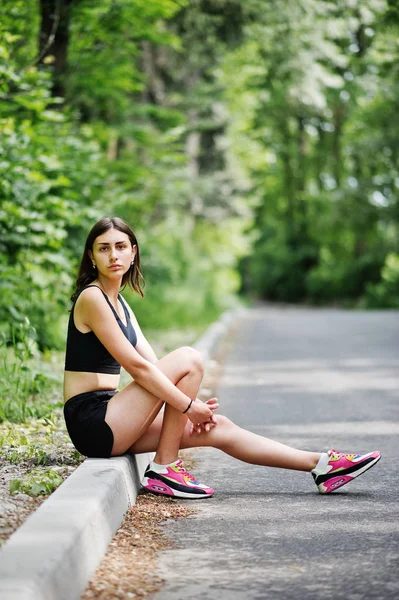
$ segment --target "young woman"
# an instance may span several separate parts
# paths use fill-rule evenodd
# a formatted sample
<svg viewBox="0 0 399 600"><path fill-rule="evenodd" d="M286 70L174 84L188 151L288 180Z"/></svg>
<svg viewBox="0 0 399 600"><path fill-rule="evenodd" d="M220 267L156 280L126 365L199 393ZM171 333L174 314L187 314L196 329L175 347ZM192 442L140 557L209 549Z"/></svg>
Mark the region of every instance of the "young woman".
<svg viewBox="0 0 399 600"><path fill-rule="evenodd" d="M377 463L380 458L379 452L357 455L340 454L331 449L327 454L298 450L247 431L215 412L219 405L215 397L203 403L197 397L203 375L203 362L198 352L188 347L179 348L159 360L143 334L133 313L119 293L127 283L142 297L139 247L134 233L121 218L104 218L95 224L88 235L79 271L68 328L64 386L65 403L64 414L71 440L79 452L89 457L108 457L131 453L156 452L154 460L147 468L142 483L143 487L153 493L186 498L204 498L213 495L213 489L197 481L184 467L178 456L179 449L211 445L246 463L311 472L320 493L329 493L347 483ZM124 367L133 379L124 389L118 392L120 366Z"/></svg>

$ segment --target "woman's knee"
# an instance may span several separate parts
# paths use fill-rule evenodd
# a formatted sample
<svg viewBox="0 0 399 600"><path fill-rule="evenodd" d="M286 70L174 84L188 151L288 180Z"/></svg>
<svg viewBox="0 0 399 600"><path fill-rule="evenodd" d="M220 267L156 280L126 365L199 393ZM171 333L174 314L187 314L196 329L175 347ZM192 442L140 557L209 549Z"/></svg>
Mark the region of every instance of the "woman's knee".
<svg viewBox="0 0 399 600"><path fill-rule="evenodd" d="M218 413L215 413L215 417L217 422L218 427L223 429L224 430L231 429L235 427L235 424L227 417L223 415L219 415Z"/></svg>
<svg viewBox="0 0 399 600"><path fill-rule="evenodd" d="M203 375L204 371L204 361L201 353L193 348L188 346L184 346L178 350L183 354L185 359L188 363L190 371L195 370Z"/></svg>

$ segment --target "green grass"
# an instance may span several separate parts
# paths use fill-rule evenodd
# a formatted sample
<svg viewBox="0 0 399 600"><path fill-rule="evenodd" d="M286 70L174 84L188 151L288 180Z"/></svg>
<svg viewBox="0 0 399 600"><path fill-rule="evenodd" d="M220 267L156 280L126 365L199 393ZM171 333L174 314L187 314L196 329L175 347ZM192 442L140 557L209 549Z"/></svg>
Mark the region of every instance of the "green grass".
<svg viewBox="0 0 399 600"><path fill-rule="evenodd" d="M44 355L38 352L34 339L34 331L27 320L13 329L11 344L6 342L6 337L0 343L0 423L5 421L24 422L30 418L50 417L55 405L62 403L62 363L60 353L48 353Z"/></svg>
<svg viewBox="0 0 399 600"><path fill-rule="evenodd" d="M61 408L54 409L51 417L36 419L32 418L23 423L4 422L0 424L0 459L12 464L44 465L65 464L74 465L82 460L81 455L74 449L67 432Z"/></svg>
<svg viewBox="0 0 399 600"><path fill-rule="evenodd" d="M33 497L41 495L47 495L53 492L63 481L63 479L57 471L53 469L48 469L44 471L35 470L20 479L17 478L10 481L9 488L10 495L12 495L19 492L27 494Z"/></svg>

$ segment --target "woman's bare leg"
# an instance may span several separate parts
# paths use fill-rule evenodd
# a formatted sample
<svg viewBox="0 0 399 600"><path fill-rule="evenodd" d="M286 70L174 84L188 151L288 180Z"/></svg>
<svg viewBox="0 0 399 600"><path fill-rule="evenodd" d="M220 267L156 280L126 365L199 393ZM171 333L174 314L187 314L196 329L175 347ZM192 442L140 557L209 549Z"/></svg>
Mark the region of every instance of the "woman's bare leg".
<svg viewBox="0 0 399 600"><path fill-rule="evenodd" d="M178 457L178 451L181 445L181 440L188 420L187 416L170 405L166 404L161 429L154 460L157 464L166 465L175 461ZM188 396L192 399L196 398L203 377L204 369L202 361L199 354L192 357L192 366L190 372L175 385Z"/></svg>
<svg viewBox="0 0 399 600"><path fill-rule="evenodd" d="M181 441L180 449L198 447L214 447L244 462L252 464L304 471L311 471L319 461L321 454L299 450L256 434L241 428L222 415L216 415L217 424L209 432L205 432L189 434L189 426L186 425ZM136 453L156 451L161 429L162 420L158 416L151 425L146 433L131 446L129 452Z"/></svg>
<svg viewBox="0 0 399 600"><path fill-rule="evenodd" d="M156 460L159 464L167 464L176 460L178 449L206 446L215 447L240 460L254 464L306 471L310 471L318 462L320 454L298 450L242 429L223 416L217 415L217 425L207 432L189 434L189 428L187 417L169 405L166 406L164 414L158 414L164 403L133 381L110 400L107 407L106 420L114 434L114 444L112 455L116 456L128 452L136 453L157 451ZM191 398L196 397L202 377L202 365L197 352L189 348L181 348L158 361L157 365L171 381Z"/></svg>
<svg viewBox="0 0 399 600"><path fill-rule="evenodd" d="M113 456L121 455L127 451L134 441L142 436L159 413L164 403L137 383L133 381L108 402L105 420L111 428L114 435ZM191 398L196 396L203 374L202 361L198 352L185 346L169 354L158 361L157 366L171 381ZM167 404L165 411L165 415L161 415L157 446L160 445L158 460L166 460L165 464L176 459L187 417ZM161 424L163 419L165 423L161 437Z"/></svg>

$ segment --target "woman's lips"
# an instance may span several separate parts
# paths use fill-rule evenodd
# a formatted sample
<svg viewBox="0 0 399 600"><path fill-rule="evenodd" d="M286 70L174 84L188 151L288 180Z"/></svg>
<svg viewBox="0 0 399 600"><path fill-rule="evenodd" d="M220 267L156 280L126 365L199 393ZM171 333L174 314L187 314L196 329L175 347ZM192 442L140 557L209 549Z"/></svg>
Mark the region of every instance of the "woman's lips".
<svg viewBox="0 0 399 600"><path fill-rule="evenodd" d="M121 265L112 265L108 268L114 270L121 268Z"/></svg>

